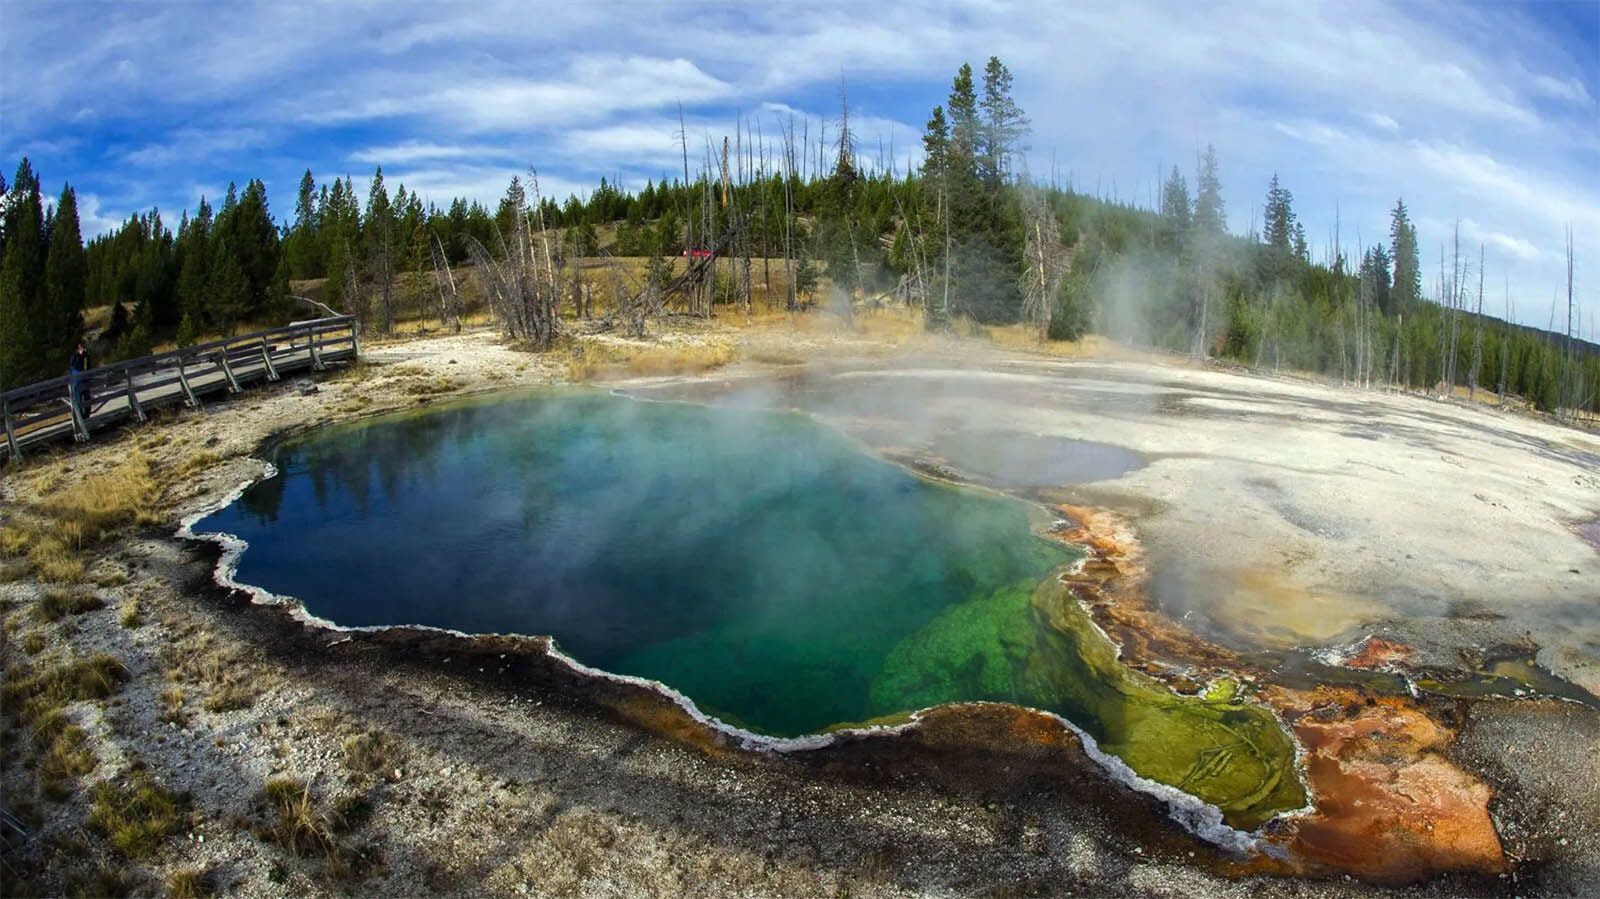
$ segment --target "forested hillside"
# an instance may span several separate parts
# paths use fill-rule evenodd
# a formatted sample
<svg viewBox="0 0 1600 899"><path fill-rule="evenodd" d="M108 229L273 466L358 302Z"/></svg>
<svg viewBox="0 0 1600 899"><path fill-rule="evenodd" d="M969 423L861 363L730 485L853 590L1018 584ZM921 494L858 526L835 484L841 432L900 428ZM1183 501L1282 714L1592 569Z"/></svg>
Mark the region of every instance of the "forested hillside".
<svg viewBox="0 0 1600 899"><path fill-rule="evenodd" d="M31 161L24 158L8 186L0 235L0 388L60 374L92 308L111 310L94 337L98 362L318 313L291 285L314 283L318 300L384 333L402 319L459 316L463 281L474 280L486 306L512 336L545 345L573 318L602 319L636 330L664 311L711 315L718 305L821 306L847 318L863 306L899 303L917 307L929 328L1028 322L1043 339L1074 340L1089 330L1133 343L1255 366L1318 372L1356 384L1440 391L1447 385L1509 395L1542 410L1600 410L1600 347L1573 337L1563 296L1557 333L1507 324L1510 285L1495 284L1482 247L1449 246L1435 272L1424 268L1410 209L1397 199L1386 243L1309 248L1289 187L1274 176L1265 187L1261 231L1233 231L1222 198L1222 163L1208 147L1189 176L1174 167L1153 210L1117 203L1030 177L1022 167L1030 121L1012 98L1011 74L993 57L979 75L964 64L926 123L920 169L901 173L880 158L865 164L852 136L847 103L830 137L797 133L794 122L744 123L720 143L683 144L683 174L630 191L602 180L587 197L541 197L535 176L514 179L495 210L461 197L443 208L398 185L391 196L380 167L363 199L348 177L321 184L307 170L284 222L274 217L260 179L171 218L153 209L83 243L72 186L47 200Z"/></svg>

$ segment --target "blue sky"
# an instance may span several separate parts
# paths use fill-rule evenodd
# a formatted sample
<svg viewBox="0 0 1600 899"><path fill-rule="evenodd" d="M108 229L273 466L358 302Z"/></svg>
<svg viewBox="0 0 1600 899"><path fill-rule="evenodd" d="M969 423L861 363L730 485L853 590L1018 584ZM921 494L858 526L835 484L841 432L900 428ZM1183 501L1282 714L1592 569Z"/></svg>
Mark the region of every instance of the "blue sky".
<svg viewBox="0 0 1600 899"><path fill-rule="evenodd" d="M1455 221L1467 246L1486 245L1489 307L1499 315L1507 277L1518 320L1546 326L1554 290L1564 291L1564 229L1573 229L1583 334L1596 337L1600 308L1600 0L1517 2L1013 2L974 0L885 5L852 2L722 3L339 2L325 3L0 1L0 161L8 176L27 154L52 195L70 180L91 235L156 205L174 226L180 210L255 176L266 181L275 216L290 216L298 177L308 167L320 182L350 174L363 196L373 169L442 205L457 194L496 203L511 176L537 168L545 194L585 193L603 176L631 187L680 172L678 105L689 126L691 163L743 119L773 141L792 111L816 135L836 131L843 84L860 153L870 160L892 148L897 169L916 161L921 128L960 64L999 55L1015 75L1015 97L1033 120L1031 170L1046 176L1053 165L1078 188L1149 205L1160 174L1176 163L1191 181L1197 149L1211 142L1218 149L1230 230L1246 231L1275 170L1291 192L1315 253L1331 243L1337 214L1344 243L1387 241L1388 212L1402 195L1418 227L1428 287Z"/></svg>

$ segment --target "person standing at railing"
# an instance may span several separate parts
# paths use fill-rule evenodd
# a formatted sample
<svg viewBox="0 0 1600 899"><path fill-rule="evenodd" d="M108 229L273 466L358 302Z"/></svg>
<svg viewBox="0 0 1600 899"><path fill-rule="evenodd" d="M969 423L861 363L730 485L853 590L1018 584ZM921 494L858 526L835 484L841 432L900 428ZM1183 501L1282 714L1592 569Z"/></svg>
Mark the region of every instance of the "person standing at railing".
<svg viewBox="0 0 1600 899"><path fill-rule="evenodd" d="M80 341L69 360L69 373L73 402L82 418L88 419L90 400L88 388L82 381L82 375L92 367L89 355L84 343Z"/></svg>

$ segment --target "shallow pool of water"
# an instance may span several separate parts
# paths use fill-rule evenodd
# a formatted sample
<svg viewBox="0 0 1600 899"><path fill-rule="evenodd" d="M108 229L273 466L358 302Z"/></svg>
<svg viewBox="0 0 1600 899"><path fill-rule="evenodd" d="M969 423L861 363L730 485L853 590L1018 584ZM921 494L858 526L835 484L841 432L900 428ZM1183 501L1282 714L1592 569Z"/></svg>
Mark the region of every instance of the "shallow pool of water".
<svg viewBox="0 0 1600 899"><path fill-rule="evenodd" d="M475 402L328 428L273 450L278 475L249 487L237 502L194 525L195 532L232 533L248 542L235 579L301 600L311 614L347 626L420 624L474 633L550 634L563 651L590 667L662 681L726 723L770 736L796 736L863 722L901 720L911 711L947 702L981 700L1010 702L1064 714L1142 774L1207 798L1245 827L1304 802L1288 738L1269 713L1228 693L1186 698L1122 667L1112 647L1051 574L1076 557L1070 548L1035 535L1041 512L1019 501L914 477L801 415L636 401L594 394L544 394Z"/></svg>
<svg viewBox="0 0 1600 899"><path fill-rule="evenodd" d="M899 711L902 704L871 689L890 650L952 605L1019 583L1032 584L1072 557L1065 548L1031 534L1028 508L1019 502L927 482L862 453L840 436L802 416L631 401L605 396L539 396L335 428L276 450L279 475L249 488L239 502L199 523L194 530L228 532L248 541L236 579L301 599L312 613L345 626L420 624L466 631L554 635L563 650L589 666L664 681L728 722L772 735L795 735Z"/></svg>

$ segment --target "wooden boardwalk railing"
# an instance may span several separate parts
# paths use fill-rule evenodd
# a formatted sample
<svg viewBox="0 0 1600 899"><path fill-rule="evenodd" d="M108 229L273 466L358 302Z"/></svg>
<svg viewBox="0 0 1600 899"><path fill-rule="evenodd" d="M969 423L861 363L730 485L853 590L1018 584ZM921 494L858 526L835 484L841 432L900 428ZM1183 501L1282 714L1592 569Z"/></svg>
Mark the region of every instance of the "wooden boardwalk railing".
<svg viewBox="0 0 1600 899"><path fill-rule="evenodd" d="M205 395L224 390L235 393L254 380L276 381L287 372L303 369L322 370L328 362L359 358L360 341L354 316L338 316L302 322L94 368L75 377L77 386L87 398L83 415L74 403L74 376L64 376L0 393L0 414L3 418L5 444L13 460L21 461L24 448L71 436L80 443L89 440L92 432L123 418L145 421L149 409L179 401L198 409Z"/></svg>

